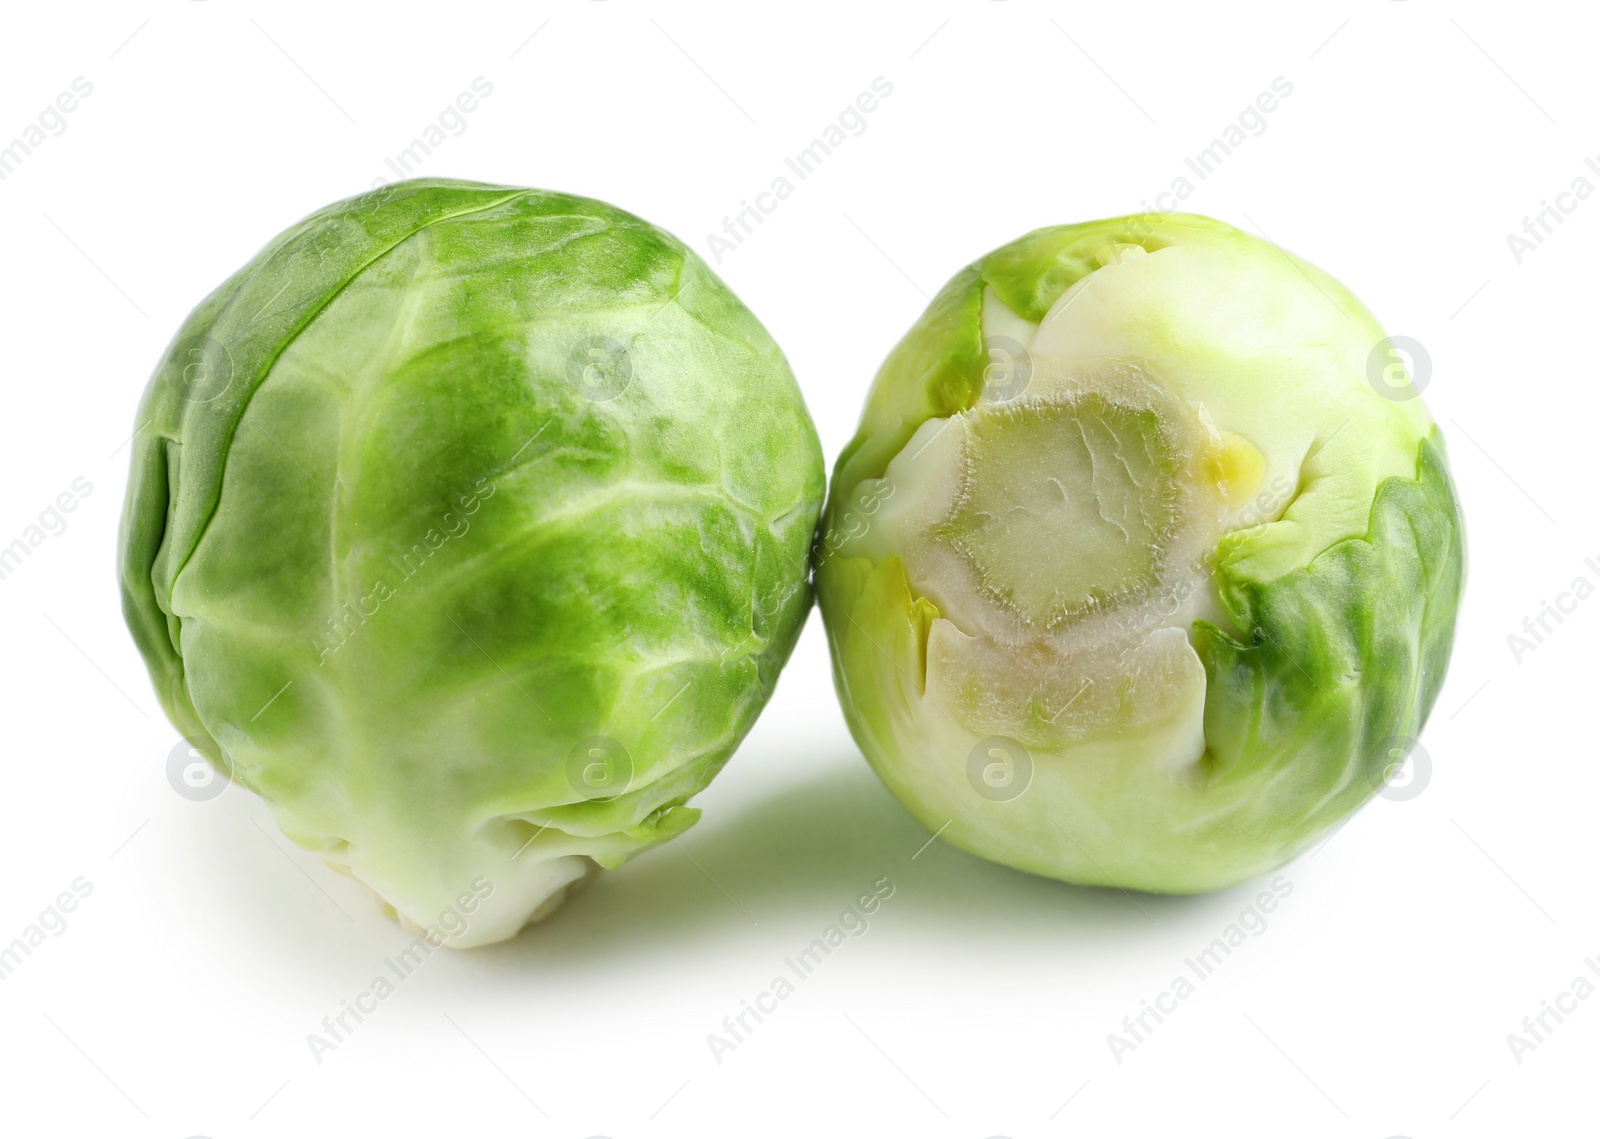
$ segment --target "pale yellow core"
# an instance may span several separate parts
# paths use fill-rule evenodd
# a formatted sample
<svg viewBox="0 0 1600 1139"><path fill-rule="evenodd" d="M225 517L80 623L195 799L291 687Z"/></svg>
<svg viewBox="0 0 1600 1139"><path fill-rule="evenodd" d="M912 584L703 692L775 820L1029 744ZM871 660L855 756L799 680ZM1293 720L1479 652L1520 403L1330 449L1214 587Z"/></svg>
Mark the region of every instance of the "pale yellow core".
<svg viewBox="0 0 1600 1139"><path fill-rule="evenodd" d="M1230 432L1222 432L1221 447L1212 466L1211 474L1217 485L1224 503L1230 507L1237 507L1255 495L1264 480L1266 460L1262 452L1246 439Z"/></svg>

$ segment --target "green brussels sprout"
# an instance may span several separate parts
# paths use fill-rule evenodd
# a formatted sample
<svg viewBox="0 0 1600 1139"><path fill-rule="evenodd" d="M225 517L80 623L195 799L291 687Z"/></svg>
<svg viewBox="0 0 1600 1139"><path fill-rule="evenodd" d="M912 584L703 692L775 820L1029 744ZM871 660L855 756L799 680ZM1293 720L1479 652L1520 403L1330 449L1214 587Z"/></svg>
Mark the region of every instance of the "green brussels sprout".
<svg viewBox="0 0 1600 1139"><path fill-rule="evenodd" d="M818 591L845 717L868 761L911 812L948 842L994 861L1072 882L1179 894L1223 888L1280 866L1381 789L1412 747L1444 679L1463 576L1463 529L1442 446L1397 346L1349 291L1315 267L1230 226L1198 216L1150 215L1039 230L982 258L952 279L879 370L856 437L839 458L819 540Z"/></svg>
<svg viewBox="0 0 1600 1139"><path fill-rule="evenodd" d="M699 814L684 804L717 774L766 702L808 612L807 560L825 485L819 444L787 362L767 332L699 258L666 232L604 203L548 192L427 178L336 203L287 230L194 310L153 375L141 407L119 546L124 614L172 723L235 781L264 797L287 836L368 885L405 921L460 947L500 941L554 908L575 884L685 830Z"/></svg>

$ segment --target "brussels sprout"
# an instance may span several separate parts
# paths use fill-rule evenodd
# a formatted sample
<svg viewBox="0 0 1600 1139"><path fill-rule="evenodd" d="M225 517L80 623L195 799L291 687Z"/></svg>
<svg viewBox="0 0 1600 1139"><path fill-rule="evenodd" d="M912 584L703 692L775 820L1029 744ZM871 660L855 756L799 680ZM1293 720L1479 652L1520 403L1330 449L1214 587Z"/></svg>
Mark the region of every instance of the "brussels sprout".
<svg viewBox="0 0 1600 1139"><path fill-rule="evenodd" d="M685 830L699 814L684 804L720 770L768 698L810 606L805 564L824 490L820 447L788 365L766 330L698 258L670 235L616 208L563 193L421 179L331 205L283 233L193 312L154 373L141 408L119 551L124 613L168 714L186 738L269 804L286 835L368 885L406 921L461 947L502 940L555 907L575 884Z"/></svg>
<svg viewBox="0 0 1600 1139"><path fill-rule="evenodd" d="M1065 881L1178 893L1222 888L1281 865L1380 789L1414 742L1442 684L1463 577L1463 529L1441 442L1392 343L1357 299L1323 272L1267 243L1205 217L1147 215L1036 231L959 272L889 356L869 395L859 433L838 460L822 533L817 584L844 712L858 744L888 786L927 827L968 852Z"/></svg>

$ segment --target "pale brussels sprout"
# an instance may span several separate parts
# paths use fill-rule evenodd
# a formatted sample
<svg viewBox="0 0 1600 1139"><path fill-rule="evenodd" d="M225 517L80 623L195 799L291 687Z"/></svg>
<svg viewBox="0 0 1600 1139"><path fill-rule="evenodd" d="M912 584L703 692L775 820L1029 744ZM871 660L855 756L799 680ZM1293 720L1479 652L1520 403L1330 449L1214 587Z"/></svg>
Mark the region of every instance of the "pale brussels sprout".
<svg viewBox="0 0 1600 1139"><path fill-rule="evenodd" d="M1188 215L1147 215L1036 231L965 268L943 290L878 372L858 434L838 461L819 544L818 589L846 720L869 761L905 806L946 841L992 860L1073 882L1176 893L1219 889L1281 865L1379 790L1413 746L1444 677L1463 577L1463 529L1440 439L1405 368L1405 356L1348 290L1312 265L1222 223Z"/></svg>
<svg viewBox="0 0 1600 1139"><path fill-rule="evenodd" d="M576 883L688 828L699 812L684 804L720 770L768 698L810 608L806 560L824 490L820 447L786 360L762 326L694 254L665 232L606 204L560 193L424 179L334 204L287 230L194 310L155 372L140 410L119 555L125 614L169 717L190 742L267 801L287 836L369 885L407 922L459 947L503 940L555 906Z"/></svg>

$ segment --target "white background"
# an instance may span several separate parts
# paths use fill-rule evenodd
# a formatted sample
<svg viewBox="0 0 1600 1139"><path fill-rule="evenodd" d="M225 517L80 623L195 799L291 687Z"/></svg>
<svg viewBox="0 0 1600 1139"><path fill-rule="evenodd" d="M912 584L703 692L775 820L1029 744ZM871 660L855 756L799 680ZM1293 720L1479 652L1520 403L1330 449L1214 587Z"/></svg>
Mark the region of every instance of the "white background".
<svg viewBox="0 0 1600 1139"><path fill-rule="evenodd" d="M0 1078L8 1133L143 1136L514 1134L576 1137L726 1134L1411 1136L1574 1134L1592 1117L1600 996L1587 1001L1518 1064L1505 1038L1598 958L1595 693L1600 601L1586 601L1519 663L1506 638L1580 576L1600 584L1595 489L1597 200L1584 201L1519 264L1506 239L1600 154L1590 15L1582 8L1417 2L1134 6L1027 2L807 5L163 3L30 5L8 14L0 79L0 143L82 76L94 91L0 186L4 352L0 546L19 536L79 476L93 491L1 587L7 736L0 818L0 943L15 937L79 875L94 891L0 988ZM478 75L494 91L418 173L563 189L609 200L672 230L697 249L880 75L894 94L717 268L788 352L831 460L851 435L874 368L943 281L965 262L1033 227L1135 211L1187 172L1196 190L1182 205L1264 234L1327 268L1432 359L1426 399L1446 433L1469 525L1470 575L1451 673L1424 739L1432 774L1414 799L1374 801L1315 855L1285 868L1293 892L1254 936L1119 1065L1105 1041L1250 903L1259 886L1185 900L1077 889L980 862L927 838L873 778L842 726L815 617L750 739L699 803L706 817L680 844L646 853L510 945L433 957L320 1065L305 1041L408 940L358 889L288 843L245 791L191 803L167 784L168 727L119 615L113 552L135 405L158 353L191 306L279 230L328 201L362 191ZM705 1042L872 881L896 886L866 935L847 943L720 1065ZM1266 124L1203 182L1184 165L1280 75L1294 87Z"/></svg>

